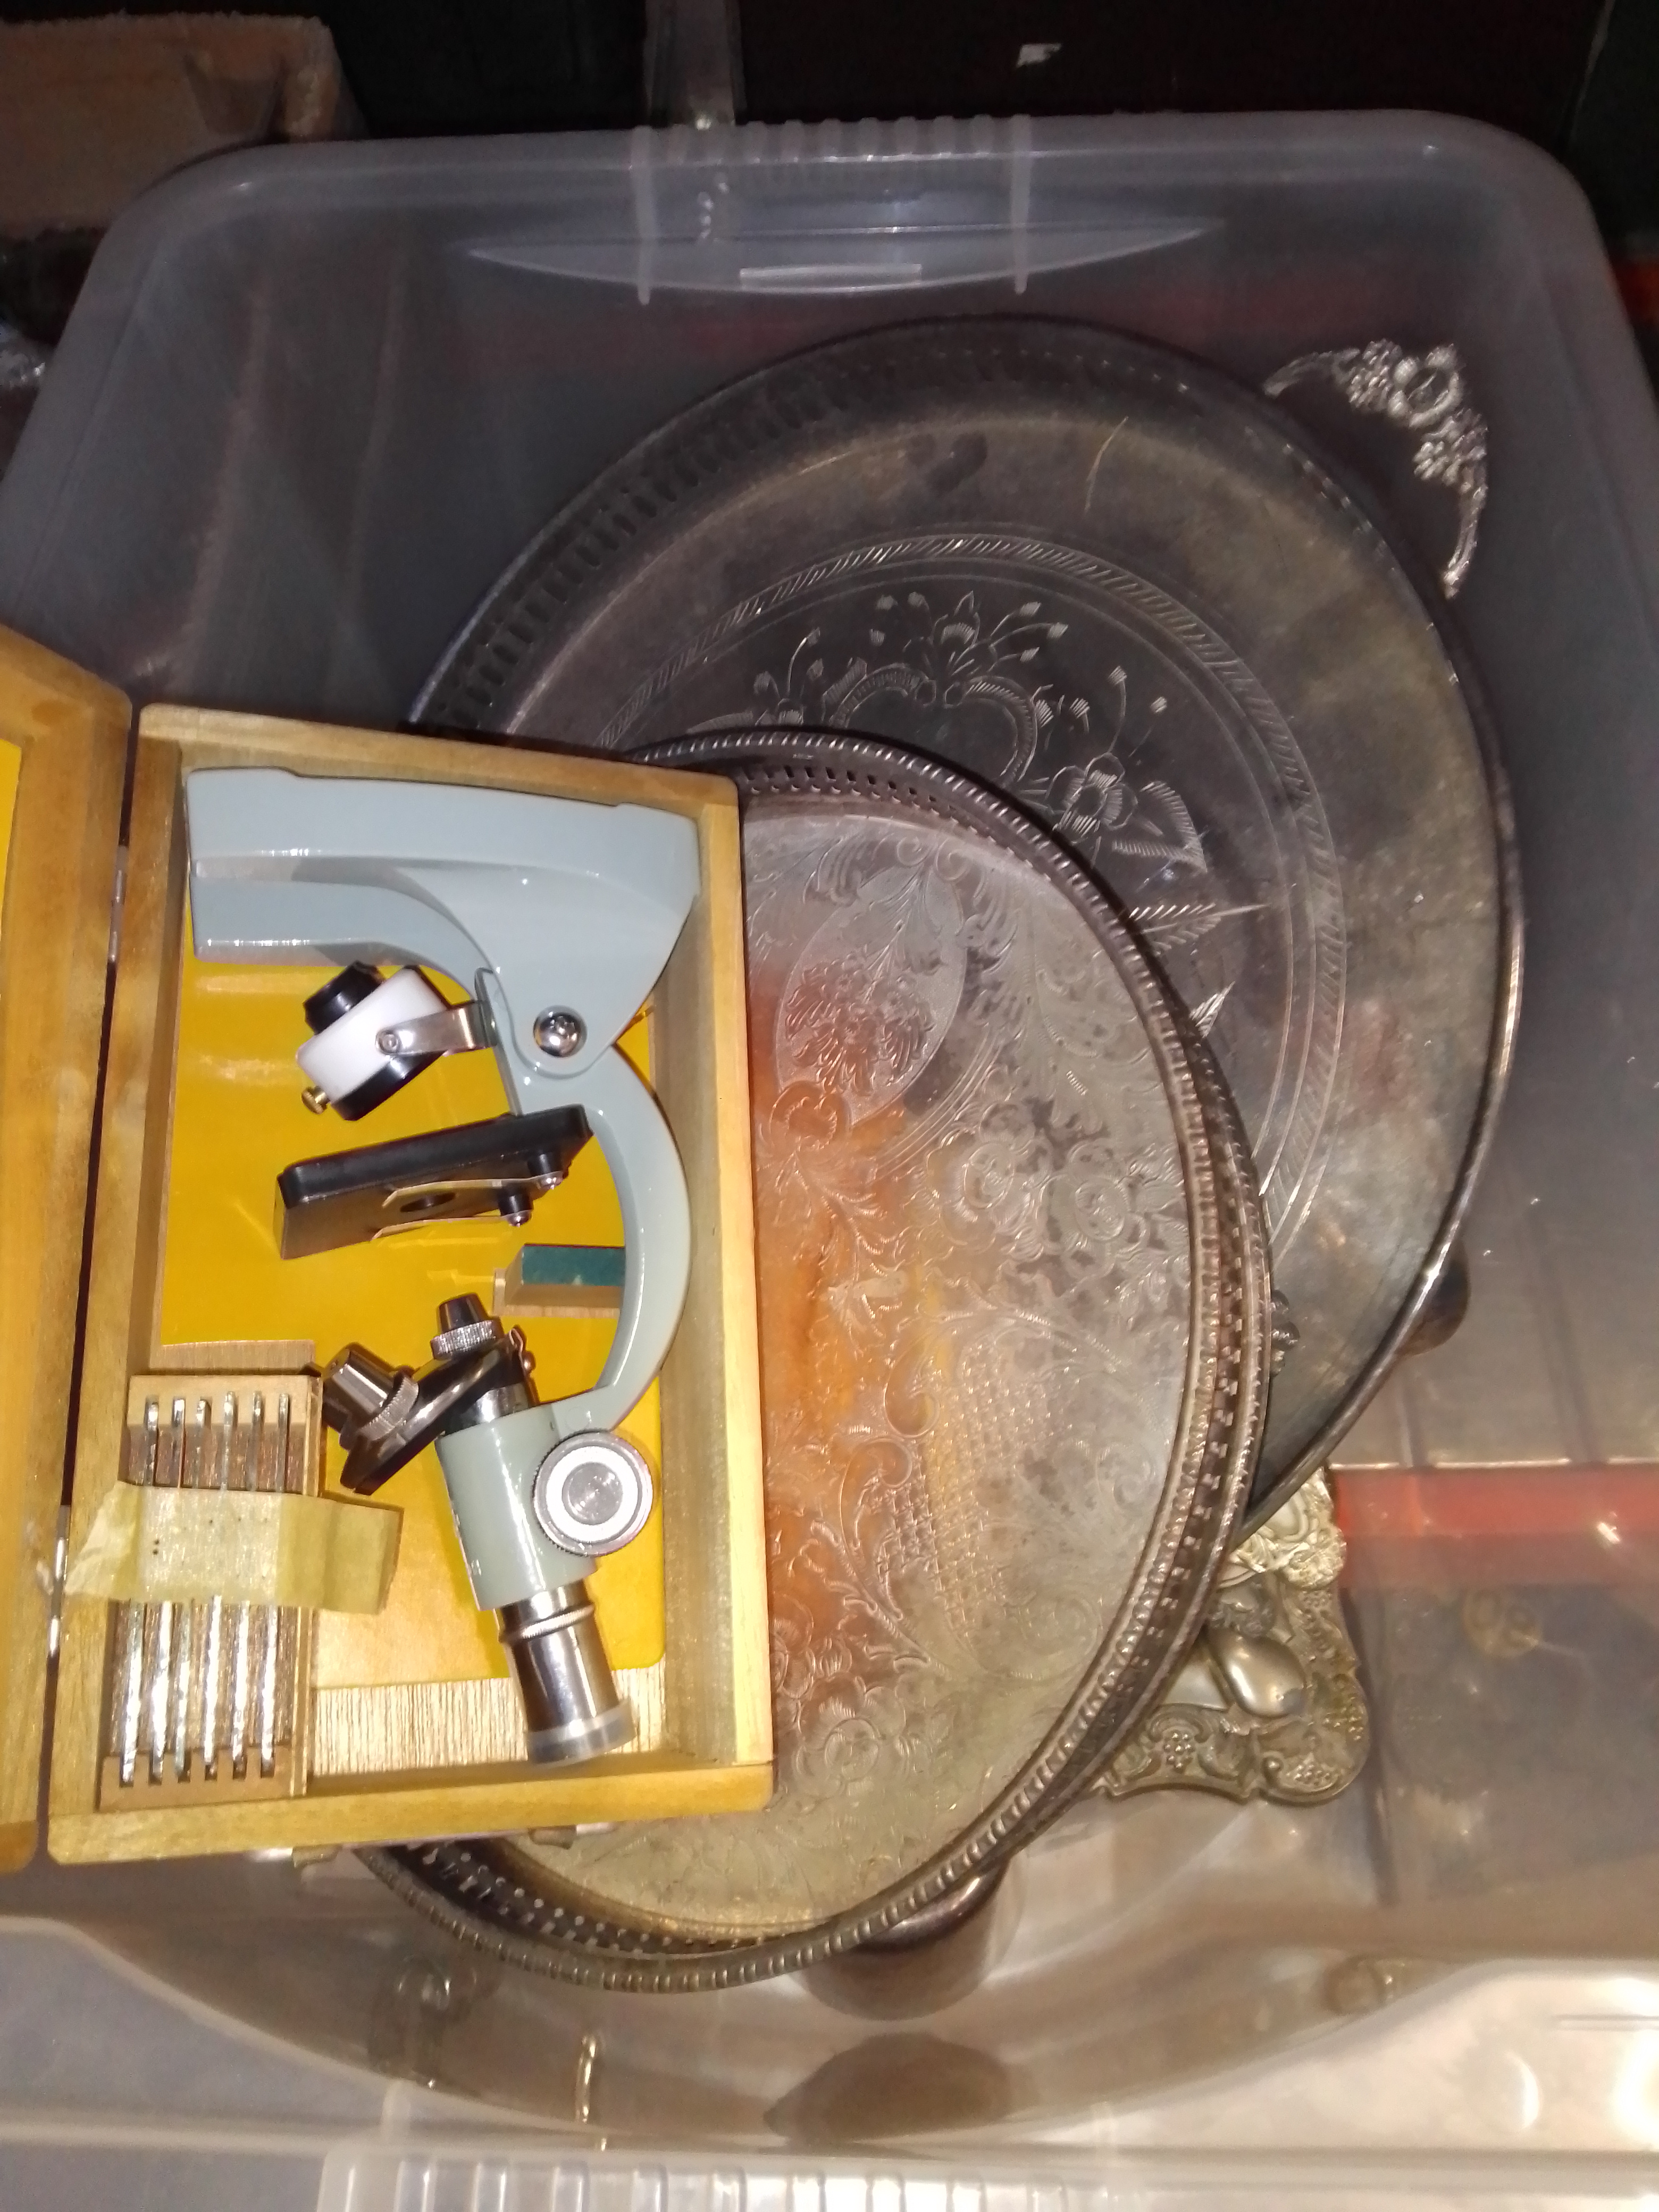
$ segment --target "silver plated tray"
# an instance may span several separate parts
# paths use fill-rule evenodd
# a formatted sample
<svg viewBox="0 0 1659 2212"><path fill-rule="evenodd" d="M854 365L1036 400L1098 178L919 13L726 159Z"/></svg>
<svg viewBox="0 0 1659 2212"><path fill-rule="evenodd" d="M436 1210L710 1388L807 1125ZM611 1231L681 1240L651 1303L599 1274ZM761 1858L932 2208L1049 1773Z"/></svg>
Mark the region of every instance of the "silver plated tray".
<svg viewBox="0 0 1659 2212"><path fill-rule="evenodd" d="M690 730L827 726L879 735L961 765L1030 810L1115 891L1212 1047L1237 1100L1259 1165L1285 1349L1247 1518L1257 1525L1324 1456L1385 1371L1449 1248L1494 1109L1513 1029L1520 942L1502 787L1447 639L1382 538L1319 465L1285 415L1223 380L1159 350L1077 325L973 319L879 331L775 366L702 404L637 447L551 524L466 626L416 708L424 723L631 750Z"/></svg>
<svg viewBox="0 0 1659 2212"><path fill-rule="evenodd" d="M436 1844L370 1861L429 1911L544 1969L631 1987L699 1988L791 1969L909 1917L1018 1847L1118 1744L1191 1643L1243 1498L1260 1437L1270 1335L1264 1235L1246 1149L1210 1061L1098 884L1029 817L956 771L854 738L735 734L665 748L661 757L732 773L743 797L777 1794L763 1813L626 1826L551 1846L523 1838Z"/></svg>

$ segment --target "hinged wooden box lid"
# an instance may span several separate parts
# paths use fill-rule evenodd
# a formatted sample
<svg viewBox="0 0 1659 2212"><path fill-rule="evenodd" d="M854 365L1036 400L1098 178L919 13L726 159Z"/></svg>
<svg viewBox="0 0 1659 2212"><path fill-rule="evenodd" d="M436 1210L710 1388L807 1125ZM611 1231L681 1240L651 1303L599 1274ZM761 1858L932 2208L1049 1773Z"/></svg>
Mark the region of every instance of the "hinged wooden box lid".
<svg viewBox="0 0 1659 2212"><path fill-rule="evenodd" d="M592 759L173 708L147 709L133 732L126 699L35 647L0 633L0 1641L7 1655L0 1735L0 1855L17 1865L33 1845L54 1582L63 1580L62 1504L70 1569L55 1695L49 1846L55 1858L87 1860L380 1841L754 1807L769 1794L771 1752L738 813L729 784ZM177 1692L179 1753L134 1763L121 1726L153 1666L154 1607L87 1592L83 1562L107 1533L159 1394L172 1401L176 1482L201 1487L221 1403L228 1426L283 1416L279 1459L309 1438L310 1468L286 1486L341 1498L336 1464L317 1450L315 1366L353 1336L412 1364L423 1356L435 1289L526 1297L520 1252L615 1211L597 1147L522 1230L460 1223L285 1263L269 1230L274 1164L501 1111L489 1054L429 1072L427 1103L389 1128L326 1130L303 1113L292 1056L308 969L215 968L191 951L183 793L193 770L240 766L476 787L672 811L696 824L701 885L679 941L623 1047L651 1082L681 1152L693 1212L691 1288L672 1351L627 1428L659 1463L659 1512L636 1548L604 1562L591 1587L640 1726L631 1748L568 1767L532 1765L490 1621L471 1602L441 1476L428 1453L381 1493L402 1515L402 1546L380 1617L362 1632L325 1609L261 1628L294 1708L288 1735L265 1748L262 1783L185 1755L186 1690ZM580 1309L524 1324L544 1369L574 1376L607 1328ZM220 1625L218 1598L161 1607L200 1648Z"/></svg>
<svg viewBox="0 0 1659 2212"><path fill-rule="evenodd" d="M131 707L125 696L42 649L0 631L0 1868L21 1865L34 1849L55 1563L74 1385L74 1358Z"/></svg>

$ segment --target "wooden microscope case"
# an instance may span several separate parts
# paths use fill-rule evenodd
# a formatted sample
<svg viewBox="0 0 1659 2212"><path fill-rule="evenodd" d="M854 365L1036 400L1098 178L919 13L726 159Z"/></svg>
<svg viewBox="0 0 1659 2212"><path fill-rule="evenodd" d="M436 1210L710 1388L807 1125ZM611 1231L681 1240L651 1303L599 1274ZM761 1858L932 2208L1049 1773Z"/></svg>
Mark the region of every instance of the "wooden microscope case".
<svg viewBox="0 0 1659 2212"><path fill-rule="evenodd" d="M770 1794L771 1741L738 815L726 782L591 758L172 708L132 713L125 696L36 647L0 631L0 1865L20 1865L33 1850L51 1645L57 1649L47 1847L59 1861L131 1859L272 1848L313 1848L755 1808ZM105 1778L115 1606L102 1598L63 1598L60 1639L53 1629L64 1576L121 1469L131 1378L165 1370L175 1351L161 1336L181 981L188 961L184 777L209 765L454 783L672 810L697 823L702 887L651 1002L650 1073L685 1165L693 1220L692 1276L683 1322L660 1376L663 1657L653 1673L657 1741L565 1770L505 1761L299 1776L293 1796L143 1791L124 1803ZM374 1314L356 1333L375 1342Z"/></svg>

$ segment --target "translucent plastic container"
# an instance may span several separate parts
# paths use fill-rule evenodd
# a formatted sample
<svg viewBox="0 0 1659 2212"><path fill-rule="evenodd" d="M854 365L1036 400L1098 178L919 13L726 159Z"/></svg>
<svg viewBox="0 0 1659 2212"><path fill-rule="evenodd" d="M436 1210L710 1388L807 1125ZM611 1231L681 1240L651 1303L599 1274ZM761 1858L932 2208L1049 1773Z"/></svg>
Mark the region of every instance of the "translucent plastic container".
<svg viewBox="0 0 1659 2212"><path fill-rule="evenodd" d="M137 696L396 726L449 636L532 531L596 470L683 404L763 362L881 320L969 310L1075 316L1161 339L1255 383L1297 355L1378 338L1458 347L1490 431L1491 498L1457 614L1512 780L1528 914L1527 987L1514 1079L1468 1231L1474 1299L1461 1333L1402 1371L1345 1447L1340 1488L1376 1749L1360 1784L1312 1811L1172 1796L1083 1807L1019 1863L993 1908L944 1949L694 2000L604 1996L539 1979L448 1943L349 1861L27 1873L0 1888L0 1910L53 1918L283 2042L497 2107L496 2134L405 2100L370 2119L371 2078L261 2061L325 2150L295 2185L331 2206L824 2204L964 2203L1024 2212L1033 2175L1174 2203L1316 2186L1329 2199L1636 2193L1659 2134L1659 424L1586 209L1560 171L1514 141L1429 118L905 125L305 149L223 161L174 179L124 218L100 255L0 495L0 617ZM0 2019L34 2019L71 2087L11 2096L74 2106L60 2142L199 2111L204 2157L240 2088L191 2104L193 2057L160 2012L117 2035L104 2001L14 1967ZM1409 447L1310 385L1288 400L1431 571L1455 531L1447 495L1413 479ZM562 2130L568 2154L511 2132L507 2113ZM660 2161L574 2164L601 2139Z"/></svg>

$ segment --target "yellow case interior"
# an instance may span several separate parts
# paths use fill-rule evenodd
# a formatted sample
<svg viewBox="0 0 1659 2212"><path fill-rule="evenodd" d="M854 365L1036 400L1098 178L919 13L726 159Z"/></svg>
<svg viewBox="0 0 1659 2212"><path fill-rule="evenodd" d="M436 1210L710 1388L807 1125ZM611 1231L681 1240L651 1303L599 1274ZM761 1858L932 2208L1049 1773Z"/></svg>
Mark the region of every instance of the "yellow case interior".
<svg viewBox="0 0 1659 2212"><path fill-rule="evenodd" d="M7 862L22 755L19 746L0 739L0 927L3 927L3 909Z"/></svg>

